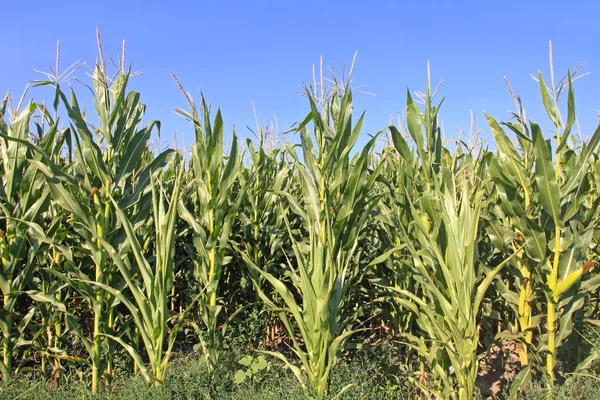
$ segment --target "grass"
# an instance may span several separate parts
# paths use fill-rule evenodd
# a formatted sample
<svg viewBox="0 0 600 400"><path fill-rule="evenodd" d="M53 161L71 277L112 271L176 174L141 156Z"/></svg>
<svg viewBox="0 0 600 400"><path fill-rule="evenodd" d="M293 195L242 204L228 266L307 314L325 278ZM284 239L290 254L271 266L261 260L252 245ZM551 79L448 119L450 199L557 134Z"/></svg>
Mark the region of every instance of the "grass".
<svg viewBox="0 0 600 400"><path fill-rule="evenodd" d="M303 390L294 376L281 362L268 359L273 363L269 371L260 371L254 379L248 380L238 385L234 383L234 373L242 367L237 362L246 354L230 349L223 353L218 366L210 376L203 356L175 356L170 367L164 386L149 385L142 376L133 376L129 374L118 374L111 388L104 387L98 394L93 395L82 381L72 375L72 382L62 383L58 389L35 374L24 375L4 385L0 394L0 399L44 399L53 400L79 398L92 399L211 399L228 400L280 399L297 400L311 398L315 396L311 389ZM348 399L412 399L410 389L397 383L405 381L397 370L395 374L386 374L383 365L389 363L394 356L393 347L391 343L375 352L359 351L343 359L333 371L329 399L333 397L349 384L355 384L339 398Z"/></svg>
<svg viewBox="0 0 600 400"><path fill-rule="evenodd" d="M589 376L576 376L567 379L562 385L553 387L553 395L555 400L564 400L568 399L573 400L594 400L598 398L598 394L600 390L600 381L593 377ZM527 399L536 400L546 399L548 395L547 389L541 385L532 384L527 389L523 398Z"/></svg>
<svg viewBox="0 0 600 400"><path fill-rule="evenodd" d="M263 400L274 399L303 400L317 397L310 388L304 391L290 371L280 361L274 361L269 370L259 371L254 378L238 385L234 383L233 374L242 367L237 362L246 354L239 351L242 347L235 347L223 352L218 366L210 376L205 359L201 355L189 356L177 355L172 361L164 386L149 385L143 376L118 373L110 388L105 386L96 395L92 395L88 387L75 376L70 376L57 388L36 374L25 374L3 385L0 394L0 399L39 400L57 400L78 398L100 400L130 400L145 399L152 400L203 399L226 400ZM343 357L332 373L329 399L333 399L347 384L355 384L338 398L351 400L356 399L382 400L387 399L414 400L423 398L418 388L405 385L406 377L399 366L394 364L396 357L393 343L385 341L375 349L356 351ZM600 388L600 380L591 376L572 376L553 388L555 400L568 399L579 400L596 399ZM534 383L525 388L519 399L538 400L547 399L548 391L542 383ZM502 394L498 399L505 399L508 394ZM478 395L477 399L484 398Z"/></svg>

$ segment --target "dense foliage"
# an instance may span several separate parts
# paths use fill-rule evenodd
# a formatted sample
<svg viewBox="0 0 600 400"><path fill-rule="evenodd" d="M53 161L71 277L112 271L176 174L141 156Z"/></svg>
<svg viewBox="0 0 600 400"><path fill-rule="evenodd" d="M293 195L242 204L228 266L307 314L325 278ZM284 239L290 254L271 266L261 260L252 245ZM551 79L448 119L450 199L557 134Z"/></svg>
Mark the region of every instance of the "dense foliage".
<svg viewBox="0 0 600 400"><path fill-rule="evenodd" d="M571 74L548 87L539 73L540 97L554 129L546 136L538 124L527 121L519 98L513 95L517 108L510 121L501 123L487 115L495 143L444 142L429 78L418 103L407 93L405 126L388 126L357 149L363 118L353 119L352 92L348 82L339 82L317 95L312 87L306 90L309 113L293 128L300 144L267 145L268 134L259 128L255 140L241 146L234 131L230 146L220 110L213 113L203 97L199 105L183 90L190 109L177 111L192 124L196 138L189 154L176 149L151 150L150 139L160 132L160 121L147 121L140 94L126 89L131 75L122 62L111 76L101 55L91 77L94 112L86 112L58 75L36 84L54 88L53 105L33 102L11 109L9 96L0 105L0 267L2 354L0 368L5 382L29 373L58 386L77 377L94 392L109 390L124 373L139 374L156 388L168 384L171 359L198 353L206 375L222 375L219 364L231 365L231 346L248 348L235 377L236 384L259 381L272 362L283 363L306 394L349 396L357 382L330 385L343 355L370 350L384 339L394 356L378 362L378 387L384 394L392 376L403 375L416 396L466 400L476 398L490 354L499 352L503 364L515 364L504 393L514 398L528 382L542 382L550 395L555 382L589 369L599 354L592 332L598 318L598 253L600 205L599 127L586 142L576 135L575 98ZM566 119L560 112L566 94Z"/></svg>

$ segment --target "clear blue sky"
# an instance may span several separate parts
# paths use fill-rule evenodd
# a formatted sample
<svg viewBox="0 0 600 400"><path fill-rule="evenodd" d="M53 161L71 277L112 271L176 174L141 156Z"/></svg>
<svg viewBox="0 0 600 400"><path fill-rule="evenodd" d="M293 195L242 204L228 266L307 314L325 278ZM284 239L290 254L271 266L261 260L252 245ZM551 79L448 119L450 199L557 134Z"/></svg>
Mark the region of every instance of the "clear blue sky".
<svg viewBox="0 0 600 400"><path fill-rule="evenodd" d="M530 118L548 128L548 120L541 110L537 84L528 76L540 69L548 76L548 39L553 41L556 74L562 75L578 61L587 63L585 70L592 73L576 83L577 110L583 133L589 137L598 122L594 110L600 109L600 55L598 51L600 3L593 1L437 1L406 2L360 1L254 1L250 2L216 1L44 1L32 0L27 2L5 1L1 6L0 91L9 90L18 97L28 80L40 78L32 69L47 70L54 62L56 41L61 40L63 68L78 59L93 64L96 56L95 28L100 27L105 54L116 56L120 52L121 40L126 39L128 61L145 75L134 78L132 88L142 92L142 100L148 105L147 117L163 121L163 140L171 140L173 131L177 132L179 144L191 142L192 129L172 111L187 105L169 74L174 71L188 90L197 98L201 87L213 105L221 105L227 127L236 126L241 136L248 136L247 126L255 126L251 102L255 103L261 124L276 115L281 130L304 117L307 110L307 101L297 93L302 84L311 82L311 68L323 54L326 64L338 70L359 51L353 84L364 85L377 96L356 95L356 111L367 110L365 133L373 133L383 128L390 117L403 110L407 86L413 91L424 89L427 60L431 62L433 81L445 80L441 93L446 99L441 114L447 138L457 137L460 127L468 132L470 110L474 111L484 136L490 136L483 115L483 109L499 119L508 118L507 110L514 108L503 81L504 74L508 77L515 91L522 96ZM49 89L39 88L30 92L37 100L47 97Z"/></svg>

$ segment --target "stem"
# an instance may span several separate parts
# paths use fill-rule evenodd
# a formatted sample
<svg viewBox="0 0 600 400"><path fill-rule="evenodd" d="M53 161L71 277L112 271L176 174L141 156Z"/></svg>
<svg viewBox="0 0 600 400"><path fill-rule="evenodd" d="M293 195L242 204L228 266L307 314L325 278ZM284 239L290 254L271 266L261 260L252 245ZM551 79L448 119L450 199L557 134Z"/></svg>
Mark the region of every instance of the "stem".
<svg viewBox="0 0 600 400"><path fill-rule="evenodd" d="M173 285L171 289L171 295L170 308L171 312L175 312L175 285ZM173 271L173 283L175 280L175 274Z"/></svg>
<svg viewBox="0 0 600 400"><path fill-rule="evenodd" d="M210 265L209 272L209 280L208 284L211 285L209 284L213 281L215 274L215 250L216 249L212 248L209 254L209 261ZM212 306L216 306L216 290L210 288L209 306L214 307Z"/></svg>
<svg viewBox="0 0 600 400"><path fill-rule="evenodd" d="M11 349L11 340L10 331L4 331L3 336L4 334L3 341L3 360L4 366L6 370L4 376L5 381L9 376L12 368ZM6 318L6 325L8 328L10 330L12 326L12 313L8 312ZM5 307L9 300L8 296L4 294L4 303Z"/></svg>
<svg viewBox="0 0 600 400"><path fill-rule="evenodd" d="M46 350L48 350L52 344L52 333L50 328L48 319L47 314L48 310L42 310L42 321L41 325L44 330L45 328L47 341L46 346ZM41 368L42 374L46 374L47 355L42 353L41 360ZM47 285L42 279L41 286L42 293L47 294Z"/></svg>
<svg viewBox="0 0 600 400"><path fill-rule="evenodd" d="M209 267L208 282L209 286L214 278L215 272L215 246L210 250L209 257ZM208 214L209 224L209 235L212 235L214 228L214 217L213 210L209 210ZM210 293L209 300L209 304L211 307L216 305L216 291L209 288Z"/></svg>
<svg viewBox="0 0 600 400"><path fill-rule="evenodd" d="M320 184L320 192L321 208L321 212L325 211L326 206L325 185L325 179L322 175L321 177ZM326 242L325 220L323 220L320 227L321 241L322 245L325 246ZM320 167L321 171L323 169L322 164Z"/></svg>
<svg viewBox="0 0 600 400"><path fill-rule="evenodd" d="M216 299L217 297L216 288L210 288L210 286L215 277L216 269L215 261L216 259L216 250L214 246L209 253L209 272L208 277L209 293L209 300L208 321L206 321L208 332L208 341L207 358L209 371L212 371L216 365L216 342L217 340L216 336L217 322L216 317L212 314L216 306ZM214 217L213 210L209 210L209 236L214 231Z"/></svg>
<svg viewBox="0 0 600 400"><path fill-rule="evenodd" d="M139 344L140 334L139 330L137 326L135 326L134 329L134 336L133 340L134 344L134 348L137 350L139 350ZM133 375L135 375L137 374L138 366L136 362L134 360L133 365Z"/></svg>
<svg viewBox="0 0 600 400"><path fill-rule="evenodd" d="M424 358L421 354L419 357L419 383L422 385L424 385L425 381L425 369ZM423 389L421 393L426 394L426 393ZM422 339L423 339L422 335L421 338Z"/></svg>
<svg viewBox="0 0 600 400"><path fill-rule="evenodd" d="M62 333L60 321L60 319L57 320L59 321L54 324L54 347L56 348L60 348L60 337ZM54 361L54 365L57 375L61 367L60 363L60 359L57 357L55 357ZM57 298L60 302L60 294L57 294Z"/></svg>
<svg viewBox="0 0 600 400"><path fill-rule="evenodd" d="M111 382L113 370L113 359L114 357L112 352L109 352L106 368L106 374L110 380L109 382ZM107 326L109 334L113 334L114 320L114 311L112 308L109 312Z"/></svg>
<svg viewBox="0 0 600 400"><path fill-rule="evenodd" d="M61 325L61 321L60 317L55 317L54 330L54 348L60 348L60 339L62 332ZM60 254L53 247L53 259L55 266L58 266L60 259ZM54 365L57 376L60 370L60 360L57 356L54 359ZM62 298L60 289L55 296L58 301L61 302ZM65 317L66 320L66 314Z"/></svg>
<svg viewBox="0 0 600 400"><path fill-rule="evenodd" d="M554 355L556 347L555 340L555 336L556 306L559 300L557 292L559 263L560 259L560 246L561 228L557 225L555 228L555 242L554 255L549 285L552 292L552 298L548 299L548 321L547 321L548 337L547 371L549 378L550 391L554 383ZM561 172L561 157L560 153L556 153L556 173L555 178L558 185ZM557 130L557 135L556 139L558 145L560 142L560 130Z"/></svg>
<svg viewBox="0 0 600 400"><path fill-rule="evenodd" d="M100 330L99 326L100 322L100 312L94 312L94 319L93 342L92 371L92 389L91 387L92 394L96 394L98 389L99 383L99 375L100 353L100 337L99 332ZM99 293L96 298L96 301L101 302L101 297Z"/></svg>
<svg viewBox="0 0 600 400"><path fill-rule="evenodd" d="M51 344L51 333L49 327L47 327L48 323L46 316L42 316L42 327L47 330L46 331L47 340L47 344L46 348L48 348ZM46 372L46 367L47 357L45 354L42 354L41 361L41 371L44 376Z"/></svg>
<svg viewBox="0 0 600 400"><path fill-rule="evenodd" d="M100 322L102 311L103 296L101 290L96 289L96 306L94 312L93 346L92 367L92 394L96 394L99 386L100 376L100 362L101 354L100 344L101 339L100 330ZM99 219L96 224L96 230L99 237L104 238L106 218L105 217L109 210L109 204L107 203L105 207L105 213ZM104 264L105 256L103 251L100 258L96 264L95 269L95 278L96 282L102 282L102 267ZM94 204L98 207L102 206L100 200L98 193L94 193ZM98 247L102 249L102 247L98 240Z"/></svg>
<svg viewBox="0 0 600 400"><path fill-rule="evenodd" d="M521 291L520 296L519 308L521 332L524 332L532 326L532 308L529 299L533 292L531 280L531 272L529 269L527 264L522 262L522 257L525 251L520 249L519 253L518 266L523 277L523 281L520 290ZM519 350L519 354L520 362L522 367L529 365L528 347L532 344L533 331L528 331L525 335L525 343L522 344ZM524 190L525 209L528 210L530 205L530 195L526 185L523 184ZM527 152L525 152L525 156L527 157Z"/></svg>
<svg viewBox="0 0 600 400"><path fill-rule="evenodd" d="M531 305L528 300L532 292L530 278L531 280L531 274L527 266L520 260L518 260L518 267L523 277L523 281L520 288L519 305L519 325L521 332L525 332L531 327L532 321L532 310ZM529 365L528 348L532 341L533 331L528 331L525 335L525 343L521 344L519 348L519 359L522 367ZM521 249L520 254L524 253Z"/></svg>
<svg viewBox="0 0 600 400"><path fill-rule="evenodd" d="M554 362L555 340L555 332L554 327L556 306L552 298L548 303L548 319L547 323L548 335L548 344L547 365L547 371L549 378L550 387L552 387L554 382Z"/></svg>
<svg viewBox="0 0 600 400"><path fill-rule="evenodd" d="M556 310L556 306L559 300L556 292L557 288L558 270L560 258L560 241L561 229L556 226L556 232L554 256L550 281L550 287L552 291L552 296L548 300L548 319L547 323L548 335L548 343L547 368L548 376L549 374L550 387L552 387L554 382L554 355L556 346L555 343L555 332Z"/></svg>

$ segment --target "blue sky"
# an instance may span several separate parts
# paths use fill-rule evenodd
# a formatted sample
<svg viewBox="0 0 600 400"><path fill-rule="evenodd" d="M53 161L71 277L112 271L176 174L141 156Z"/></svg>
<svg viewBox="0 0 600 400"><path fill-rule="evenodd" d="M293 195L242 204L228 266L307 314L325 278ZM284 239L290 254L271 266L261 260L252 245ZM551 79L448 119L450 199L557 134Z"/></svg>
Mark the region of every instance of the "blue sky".
<svg viewBox="0 0 600 400"><path fill-rule="evenodd" d="M456 138L460 129L469 130L470 110L474 112L484 137L491 135L483 117L484 110L498 119L506 119L513 106L503 80L507 75L516 93L523 98L529 118L548 128L548 119L541 109L538 85L529 77L540 69L548 77L548 40L553 42L556 75L561 75L578 62L587 62L585 70L592 73L576 83L577 112L583 135L590 136L597 124L596 110L600 110L600 54L598 50L600 3L593 1L564 2L554 1L423 1L419 2L337 1L322 2L300 1L207 2L203 1L105 1L99 2L63 1L53 2L32 0L27 2L2 2L0 12L3 16L0 33L4 39L0 47L0 91L10 90L17 98L29 80L40 78L32 69L46 70L54 64L56 41L61 40L61 63L64 67L80 59L92 65L96 57L95 28L100 27L105 55L120 54L121 40L126 40L127 58L142 75L133 79L131 87L142 93L142 101L147 104L147 117L163 121L163 141L171 141L175 131L179 145L190 143L193 136L189 125L172 111L187 106L169 73L173 71L197 100L200 88L212 103L221 106L227 127L237 126L239 136L249 136L246 126L255 126L251 101L255 104L261 124L276 117L281 131L306 115L307 102L298 92L303 84L312 81L311 69L323 54L325 64L341 72L342 66L359 51L353 85L368 85L365 89L377 96L355 95L355 111L368 111L362 141L388 124L389 117L403 110L407 87L414 91L424 89L427 61L431 63L433 82L445 79L440 94L446 97L441 113L447 138ZM36 99L47 98L49 89L39 88L29 92ZM77 75L85 79L85 70L80 70ZM81 94L86 90L73 83Z"/></svg>

